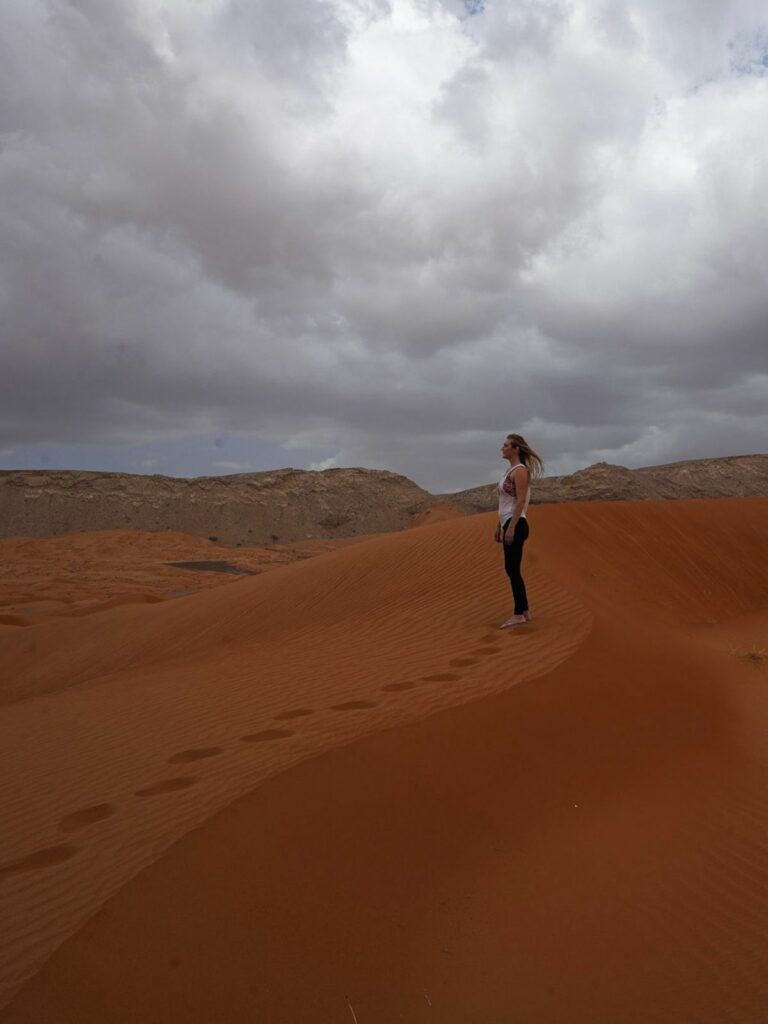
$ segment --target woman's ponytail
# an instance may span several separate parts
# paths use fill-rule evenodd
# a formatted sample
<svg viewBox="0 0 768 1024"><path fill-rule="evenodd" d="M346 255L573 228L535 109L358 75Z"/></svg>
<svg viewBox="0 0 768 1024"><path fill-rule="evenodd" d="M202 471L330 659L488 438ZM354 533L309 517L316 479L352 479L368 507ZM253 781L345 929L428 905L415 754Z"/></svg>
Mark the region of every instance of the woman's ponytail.
<svg viewBox="0 0 768 1024"><path fill-rule="evenodd" d="M521 462L525 465L532 479L538 479L543 475L544 469L544 462L536 451L528 444L523 436L515 433L510 433L506 437L518 448Z"/></svg>

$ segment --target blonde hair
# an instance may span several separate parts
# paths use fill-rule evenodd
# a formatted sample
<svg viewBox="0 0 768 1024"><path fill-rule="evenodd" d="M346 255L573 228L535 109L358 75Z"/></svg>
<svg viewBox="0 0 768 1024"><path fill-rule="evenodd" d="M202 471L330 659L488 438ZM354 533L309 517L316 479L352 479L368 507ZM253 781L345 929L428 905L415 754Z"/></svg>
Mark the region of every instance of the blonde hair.
<svg viewBox="0 0 768 1024"><path fill-rule="evenodd" d="M518 448L521 461L525 466L529 473L532 479L538 479L543 475L544 469L544 462L537 452L528 444L521 434L511 433L506 436Z"/></svg>

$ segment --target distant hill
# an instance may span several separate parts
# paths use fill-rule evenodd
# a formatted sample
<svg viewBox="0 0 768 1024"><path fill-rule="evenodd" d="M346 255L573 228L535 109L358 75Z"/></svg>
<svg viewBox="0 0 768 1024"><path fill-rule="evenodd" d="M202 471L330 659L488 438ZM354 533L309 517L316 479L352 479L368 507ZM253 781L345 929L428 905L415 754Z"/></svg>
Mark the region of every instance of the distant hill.
<svg viewBox="0 0 768 1024"><path fill-rule="evenodd" d="M311 538L335 538L403 529L436 502L432 496L409 479L391 472L352 468L317 472L289 469L268 472L188 479L115 473L72 471L0 471L0 536L37 536L128 527L144 531L173 531L214 538L228 545L259 545Z"/></svg>
<svg viewBox="0 0 768 1024"><path fill-rule="evenodd" d="M531 504L596 500L604 501L728 497L768 496L768 455L748 455L714 459L692 460L631 470L625 467L601 462L569 475L545 478L535 483L531 498ZM497 483L492 483L459 492L441 495L440 499L471 512L489 511L497 506Z"/></svg>
<svg viewBox="0 0 768 1024"><path fill-rule="evenodd" d="M176 531L214 539L235 547L290 542L310 538L337 538L398 530L446 518L455 514L488 511L496 506L496 484L490 484L455 493L434 496L405 477L388 471L353 468L318 472L289 469L258 473L188 479L159 476L56 470L0 471L0 537L39 536L127 527L145 531ZM768 496L768 454L680 462L633 470L601 462L567 476L545 478L534 485L532 503L669 498Z"/></svg>

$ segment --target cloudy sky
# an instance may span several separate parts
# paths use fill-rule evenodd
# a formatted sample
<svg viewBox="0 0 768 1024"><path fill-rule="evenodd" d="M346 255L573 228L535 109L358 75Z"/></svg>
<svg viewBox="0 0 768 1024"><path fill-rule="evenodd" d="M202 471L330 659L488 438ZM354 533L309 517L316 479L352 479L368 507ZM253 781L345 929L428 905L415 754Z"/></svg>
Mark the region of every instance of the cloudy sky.
<svg viewBox="0 0 768 1024"><path fill-rule="evenodd" d="M495 477L502 434L521 431L545 458L550 472L568 472L601 459L630 466L765 451L768 434L768 11L762 0L82 0L4 0L0 69L0 469L58 467L193 475L294 467L365 466L402 472L433 491L472 487Z"/></svg>

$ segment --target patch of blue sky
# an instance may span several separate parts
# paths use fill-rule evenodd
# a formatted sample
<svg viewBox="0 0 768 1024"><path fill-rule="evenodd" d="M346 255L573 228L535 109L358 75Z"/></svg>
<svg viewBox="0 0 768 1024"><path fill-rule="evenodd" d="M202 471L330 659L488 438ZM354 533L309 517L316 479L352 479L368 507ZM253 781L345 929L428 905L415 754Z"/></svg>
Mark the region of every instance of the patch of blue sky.
<svg viewBox="0 0 768 1024"><path fill-rule="evenodd" d="M764 28L749 36L738 37L729 43L730 59L729 63L731 74L738 77L750 76L765 77L768 73L768 28Z"/></svg>
<svg viewBox="0 0 768 1024"><path fill-rule="evenodd" d="M277 442L247 435L219 433L122 445L71 444L65 445L42 444L17 446L0 451L0 470L28 469L33 470L58 469L164 475L178 477L215 476L266 471L288 467L309 468L311 464L331 464L336 451L325 447L285 447Z"/></svg>

